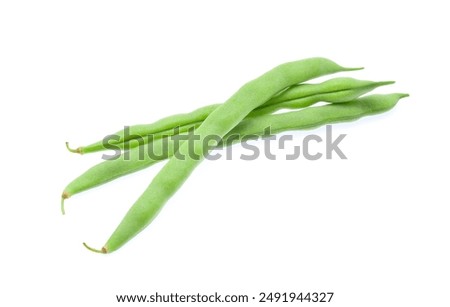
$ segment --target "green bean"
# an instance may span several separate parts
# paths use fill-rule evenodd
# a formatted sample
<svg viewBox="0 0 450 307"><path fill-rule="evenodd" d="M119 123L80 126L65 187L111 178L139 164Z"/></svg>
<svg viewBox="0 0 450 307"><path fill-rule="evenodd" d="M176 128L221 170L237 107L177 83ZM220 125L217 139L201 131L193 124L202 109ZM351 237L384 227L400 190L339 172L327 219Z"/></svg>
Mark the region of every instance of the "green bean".
<svg viewBox="0 0 450 307"><path fill-rule="evenodd" d="M335 78L326 81L320 84L305 84L299 85L289 91L284 92L270 100L270 104L265 104L263 108L255 110L249 114L249 117L273 113L281 109L294 109L305 108L321 101L332 103L340 103L349 101L358 98L358 97L371 91L378 87L385 85L393 84L395 81L386 81L376 82L364 80L359 80L351 78ZM302 96L298 95L299 91L303 92Z"/></svg>
<svg viewBox="0 0 450 307"><path fill-rule="evenodd" d="M409 97L409 94L399 93L392 94L375 94L359 98L352 101L340 104L333 104L304 109L297 111L288 112L279 114L265 115L258 117L250 118L243 121L230 131L224 139L224 141L227 146L235 142L239 142L243 138L248 135L259 135L263 136L265 130L269 125L271 133L278 133L286 131L311 129L328 124L338 123L357 120L365 116L374 115L388 111L394 107L401 98ZM233 136L240 136L239 138L231 137Z"/></svg>
<svg viewBox="0 0 450 307"><path fill-rule="evenodd" d="M94 166L71 182L64 190L62 197L62 212L64 212L64 200L74 195L94 187L108 182L122 176L138 171L151 165L156 162L154 157L160 157L160 159L165 159L167 155L172 156L172 147L167 154L162 151L162 140L159 137L151 142L154 153L152 158L145 154L140 160L133 147L129 152L129 156L125 159L123 155L114 160L108 160ZM321 91L324 93L313 95L314 91L309 93L309 97L300 98L289 100L292 96L290 97L285 94L279 95L288 101L283 101L278 97L278 102L274 105L266 108L271 109L272 107L285 108L298 108L310 105L319 101L333 103L339 103L352 100L380 86L393 83L392 81L378 82L358 80L349 78L335 78L321 84L322 88L325 83L333 86L336 92ZM198 127L199 123L195 123L180 127L180 133L189 131L189 129ZM304 87L306 92L307 88L322 90L315 85L305 85L296 86L298 89ZM259 115L252 116L257 110L251 113L252 118L259 118L263 112ZM169 131L165 136L170 136L175 134ZM298 97L297 94L292 97ZM251 118L249 115L246 119Z"/></svg>
<svg viewBox="0 0 450 307"><path fill-rule="evenodd" d="M167 117L150 124L137 125L131 126L128 132L129 134L127 138L124 130L119 131L114 134L115 139L110 139L109 144L116 145L131 140L133 136L135 137L140 136L144 136L158 133L162 135L166 135L166 133L170 133L175 127L182 126L197 122L201 122L213 111L221 104L213 104L197 109L190 113L179 114ZM66 142L66 145L69 151L82 154L100 151L106 149L103 140L86 146L75 149L71 149Z"/></svg>
<svg viewBox="0 0 450 307"><path fill-rule="evenodd" d="M309 97L320 94L327 94L333 92L339 95L341 91L359 89L363 93L367 92L375 87L380 86L370 81L359 80L341 77L332 79L318 84L297 84L290 87L283 91L249 114L251 116L271 113L282 108L298 108L308 106L312 104L302 100L302 98ZM190 113L180 114L167 117L150 124L130 126L128 131L122 130L115 133L113 138L109 138L108 143L112 149L117 148L124 149L124 143L134 140L132 138L142 138L146 141L146 136L153 135L153 139L160 138L165 135L172 135L175 127L188 125L196 123L200 123L213 111L221 104L213 104L198 109ZM72 149L66 144L69 151L82 154L95 152L107 149L103 140L86 146ZM134 141L127 144L129 149L140 145L138 142ZM293 106L285 105L279 105L289 100ZM337 99L333 102L342 102Z"/></svg>
<svg viewBox="0 0 450 307"><path fill-rule="evenodd" d="M98 252L107 253L117 250L146 227L153 219L170 198L182 185L192 172L199 164L210 149L204 143L205 138L212 135L222 138L253 110L267 101L276 94L290 86L324 75L339 71L348 70L327 59L321 58L312 58L303 60L282 64L243 86L223 104L216 108L203 122L195 132L199 142L194 142L192 150L189 142L183 142L178 150L179 155L185 158L180 160L174 155L154 178L148 187L130 209L106 243Z"/></svg>

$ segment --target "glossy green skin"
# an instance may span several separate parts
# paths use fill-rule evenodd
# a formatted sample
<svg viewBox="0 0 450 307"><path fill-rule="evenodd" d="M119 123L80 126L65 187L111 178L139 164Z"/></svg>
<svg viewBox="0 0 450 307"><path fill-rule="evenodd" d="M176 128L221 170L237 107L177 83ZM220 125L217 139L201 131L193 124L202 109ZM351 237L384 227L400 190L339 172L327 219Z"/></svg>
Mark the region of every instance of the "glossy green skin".
<svg viewBox="0 0 450 307"><path fill-rule="evenodd" d="M396 105L399 99L408 96L407 94L389 94L387 95L373 95L357 99L357 100L343 104L336 104L304 109L299 111L263 116L246 120L242 122L230 131L228 135L239 134L243 136L257 134L261 135L269 122L273 132L279 132L289 130L308 129L331 123L356 120L364 116L372 115L388 111ZM130 239L136 234L135 230L137 226L145 227L150 219L154 218L161 208L161 204L155 201L151 202L146 202L137 208L133 206L125 218L102 249L101 252L105 253L114 251ZM148 201L148 196L144 193L138 201ZM167 198L162 192L154 196L156 201L159 197ZM145 223L144 225L135 223Z"/></svg>
<svg viewBox="0 0 450 307"><path fill-rule="evenodd" d="M311 58L294 62L283 64L275 68L243 86L223 104L216 108L194 132L199 138L199 142L194 142L193 153L200 155L200 159L193 158L189 142L183 142L177 152L186 159L171 158L154 178L148 187L132 206L104 246L101 251L107 253L117 250L146 227L156 216L163 206L182 185L208 152L203 145L203 140L212 134L221 138L237 125L253 110L281 91L292 85L304 82L310 79L344 70L346 70L330 60L322 58Z"/></svg>
<svg viewBox="0 0 450 307"><path fill-rule="evenodd" d="M277 100L276 104L267 107L263 109L253 111L244 121L244 122L251 118L257 118L264 123L264 120L268 120L267 125L273 125L270 117L261 117L269 111L275 111L281 109L296 109L309 106L318 102L341 103L346 101L350 101L380 86L393 83L389 81L385 82L376 82L352 79L353 78L336 78L323 82L325 83L311 85L305 84L295 86L296 94L292 95L290 91L286 91L275 97ZM173 155L173 144L168 141L168 153L163 153L162 138L158 138L150 143L155 157L149 157L148 153L143 153L142 159L139 159L139 152L148 146L143 145L139 147L132 148L129 152L129 157L125 158L123 154L118 158L114 160L108 160L94 166L71 182L64 190L65 199L83 191L108 182L117 178L140 170ZM191 128L197 127L201 122L190 124L180 127L180 133L186 132ZM310 96L300 98L296 98L303 94ZM168 131L166 136L173 135L172 131ZM313 90L317 90L319 94L314 94ZM304 91L299 91L303 87Z"/></svg>
<svg viewBox="0 0 450 307"><path fill-rule="evenodd" d="M317 84L296 84L279 93L263 104L251 112L248 116L254 116L271 113L282 108L294 108L305 107L311 105L303 101L297 102L299 99L320 94L325 94L347 90L354 90L358 87L364 93L369 91L368 88L373 87L373 82L348 78L336 78ZM158 139L167 135L173 135L175 127L193 126L200 123L221 104L213 104L198 109L190 113L180 114L167 117L150 124L129 126L129 135L141 136L146 142L148 135L153 135L153 139ZM101 151L106 149L102 140L73 151L84 154ZM125 143L133 139L130 137L125 138L124 133L124 129L113 134L120 140L109 140L110 144L122 149ZM139 143L131 141L128 145L128 149L139 146ZM289 105L284 103L290 101ZM335 100L334 102L343 102ZM179 131L181 133L187 131Z"/></svg>

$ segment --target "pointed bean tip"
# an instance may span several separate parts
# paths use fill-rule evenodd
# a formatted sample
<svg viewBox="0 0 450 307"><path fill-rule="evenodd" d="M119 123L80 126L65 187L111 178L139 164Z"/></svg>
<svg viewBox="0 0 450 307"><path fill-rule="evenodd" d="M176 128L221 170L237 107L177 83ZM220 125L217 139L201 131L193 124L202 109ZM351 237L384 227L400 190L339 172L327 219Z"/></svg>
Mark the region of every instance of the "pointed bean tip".
<svg viewBox="0 0 450 307"><path fill-rule="evenodd" d="M379 86L380 85L381 86L386 85L390 85L395 83L396 82L391 80L389 81L381 81L377 82Z"/></svg>
<svg viewBox="0 0 450 307"><path fill-rule="evenodd" d="M401 100L401 98L405 98L411 96L407 93L400 93L399 95Z"/></svg>
<svg viewBox="0 0 450 307"><path fill-rule="evenodd" d="M365 68L363 67L346 67L345 66L344 71L353 71L362 70Z"/></svg>

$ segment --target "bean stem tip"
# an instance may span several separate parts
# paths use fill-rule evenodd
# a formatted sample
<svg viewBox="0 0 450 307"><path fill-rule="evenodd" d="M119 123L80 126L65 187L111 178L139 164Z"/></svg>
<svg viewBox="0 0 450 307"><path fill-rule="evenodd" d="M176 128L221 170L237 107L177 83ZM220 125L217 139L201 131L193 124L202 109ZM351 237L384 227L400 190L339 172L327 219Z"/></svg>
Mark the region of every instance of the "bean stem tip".
<svg viewBox="0 0 450 307"><path fill-rule="evenodd" d="M62 197L61 200L61 211L62 215L65 215L64 200L66 199Z"/></svg>
<svg viewBox="0 0 450 307"><path fill-rule="evenodd" d="M82 153L81 147L76 148L78 149L73 149L69 146L69 142L64 143L66 144L66 148L69 149L67 150L73 153L83 154Z"/></svg>
<svg viewBox="0 0 450 307"><path fill-rule="evenodd" d="M84 242L83 243L84 247L93 252L98 253L106 254L107 252L106 248L104 247L103 246L100 250L98 249L93 248L89 246Z"/></svg>
<svg viewBox="0 0 450 307"><path fill-rule="evenodd" d="M61 199L61 211L64 216L65 214L65 210L64 203L65 199L69 198L70 196L65 190L62 194Z"/></svg>

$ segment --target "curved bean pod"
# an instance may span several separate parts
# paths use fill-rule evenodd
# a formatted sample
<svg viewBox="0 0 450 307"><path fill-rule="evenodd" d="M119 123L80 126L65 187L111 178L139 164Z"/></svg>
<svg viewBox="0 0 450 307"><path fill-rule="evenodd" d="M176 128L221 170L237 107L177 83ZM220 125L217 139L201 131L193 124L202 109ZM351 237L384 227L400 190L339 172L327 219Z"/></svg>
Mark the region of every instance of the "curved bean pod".
<svg viewBox="0 0 450 307"><path fill-rule="evenodd" d="M144 137L151 134L158 134L170 133L175 127L182 126L197 122L201 122L213 111L221 104L212 104L195 110L189 113L178 114L167 117L150 124L146 124L130 126L129 135L142 136ZM82 154L97 152L106 149L102 140L83 147L79 147L76 149L72 149L68 147L69 151ZM114 136L118 138L118 140L110 140L109 143L113 145L122 143L131 140L131 138L126 138L124 129L115 133Z"/></svg>
<svg viewBox="0 0 450 307"><path fill-rule="evenodd" d="M301 110L278 114L268 115L248 119L243 121L228 133L223 142L228 146L235 142L238 142L247 135L263 135L265 129L270 125L271 133L278 133L286 131L301 130L314 128L329 124L353 121L365 116L374 115L388 111L394 107L402 97L403 98L410 96L404 93L394 93L392 94L375 94L359 98L352 101L340 104L333 104L311 108L306 108ZM242 137L236 139L231 135L237 135Z"/></svg>
<svg viewBox="0 0 450 307"><path fill-rule="evenodd" d="M284 92L270 100L271 104L264 105L265 108L257 109L250 113L248 117L263 115L272 113L282 109L294 109L305 108L321 101L331 103L341 103L356 99L356 98L373 90L378 87L395 83L394 81L384 81L376 82L364 80L359 80L351 78L335 78L316 85L318 86L313 88L313 84L302 84L297 86L290 91ZM309 94L299 98L295 93L301 91L308 93Z"/></svg>

